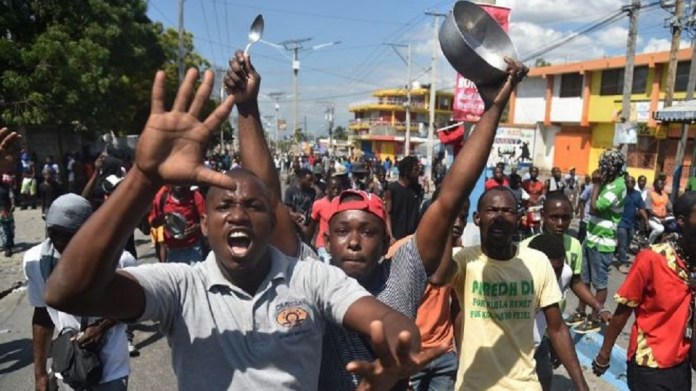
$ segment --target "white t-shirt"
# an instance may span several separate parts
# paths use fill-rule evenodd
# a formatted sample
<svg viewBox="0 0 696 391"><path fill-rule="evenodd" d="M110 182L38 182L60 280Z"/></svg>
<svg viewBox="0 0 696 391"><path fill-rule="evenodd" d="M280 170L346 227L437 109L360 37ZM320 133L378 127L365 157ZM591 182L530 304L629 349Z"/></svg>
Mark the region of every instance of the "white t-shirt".
<svg viewBox="0 0 696 391"><path fill-rule="evenodd" d="M59 311L46 305L44 300L45 288L45 283L40 266L41 243L28 250L24 256L24 272L28 282L27 287L29 303L34 307L45 307L55 326L55 330L59 332L64 328L69 327L80 330L80 318L70 314ZM103 374L100 384L121 378L129 375L130 371L129 362L128 343L126 335L126 324L120 323L112 327L106 334L104 344L100 351L100 355L103 365ZM135 265L136 261L129 252L124 251L119 261L119 268ZM90 324L100 318L89 318Z"/></svg>
<svg viewBox="0 0 696 391"><path fill-rule="evenodd" d="M543 335L545 334L547 325L546 319L544 314L541 310L537 312L535 319L535 326L533 332L535 350L540 343ZM562 272L560 277L558 280L559 287L564 298L566 293L569 288L573 273L569 265L564 263Z"/></svg>

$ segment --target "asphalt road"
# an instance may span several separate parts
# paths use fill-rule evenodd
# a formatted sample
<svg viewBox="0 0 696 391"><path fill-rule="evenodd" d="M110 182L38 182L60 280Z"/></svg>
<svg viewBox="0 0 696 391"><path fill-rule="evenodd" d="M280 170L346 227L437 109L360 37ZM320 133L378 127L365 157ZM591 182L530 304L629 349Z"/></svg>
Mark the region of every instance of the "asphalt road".
<svg viewBox="0 0 696 391"><path fill-rule="evenodd" d="M42 241L44 237L44 224L39 211L34 210L16 211L15 217L17 226L16 241L21 251L10 258L0 258L0 297L4 296L2 292L10 290L0 301L0 390L33 390L33 372L31 330L31 318L33 310L28 304L26 290L22 288L11 290L14 284L23 282L24 278L21 264L23 251ZM156 330L155 324L143 324L138 326L135 338L136 346L140 349L141 355L131 359L130 390L167 390L176 388L176 382L171 368L170 351L166 341ZM138 233L136 239L141 263L155 262L154 252L148 239ZM553 389L558 391L571 389L571 384L565 371L561 368L556 371ZM592 390L612 390L611 386L594 376L588 368L583 369ZM625 276L614 269L610 276L610 291L612 295ZM575 308L574 296L570 293L567 307L570 311ZM618 343L626 348L628 327ZM607 305L613 309L613 302Z"/></svg>

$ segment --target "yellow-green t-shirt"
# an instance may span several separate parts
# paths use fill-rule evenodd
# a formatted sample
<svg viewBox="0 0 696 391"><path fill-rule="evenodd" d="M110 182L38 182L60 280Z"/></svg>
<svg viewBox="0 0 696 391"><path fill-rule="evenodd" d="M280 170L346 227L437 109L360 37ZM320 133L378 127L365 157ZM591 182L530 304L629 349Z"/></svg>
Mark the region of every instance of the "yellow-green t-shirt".
<svg viewBox="0 0 696 391"><path fill-rule="evenodd" d="M563 237L564 246L566 257L565 261L570 267L574 275L580 275L582 270L582 245L577 239L565 233ZM519 243L521 247L528 247L528 246L532 239L538 235L530 237Z"/></svg>
<svg viewBox="0 0 696 391"><path fill-rule="evenodd" d="M539 309L559 302L562 297L554 272L548 259L544 254L536 250L520 247L515 257L506 261L495 260L482 253L480 246L461 248L453 257L456 265L451 281L459 299L463 317L462 340L455 390L520 390L541 391L535 370L533 330L535 315Z"/></svg>

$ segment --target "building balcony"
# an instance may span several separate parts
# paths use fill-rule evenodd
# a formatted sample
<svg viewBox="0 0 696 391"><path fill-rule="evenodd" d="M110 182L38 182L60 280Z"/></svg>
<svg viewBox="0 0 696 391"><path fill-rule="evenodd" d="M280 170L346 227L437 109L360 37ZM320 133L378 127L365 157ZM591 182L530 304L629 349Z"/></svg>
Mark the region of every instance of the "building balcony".
<svg viewBox="0 0 696 391"><path fill-rule="evenodd" d="M402 99L380 99L378 100L373 100L354 103L349 106L349 111L352 112L387 111L406 112L406 101ZM423 102L411 102L411 112L415 112L424 113L428 111L428 106Z"/></svg>
<svg viewBox="0 0 696 391"><path fill-rule="evenodd" d="M349 121L348 129L354 132L384 135L394 135L405 132L406 128L405 122L399 121L387 121L379 119L356 119ZM410 127L412 132L419 132L420 128L419 122L412 121Z"/></svg>

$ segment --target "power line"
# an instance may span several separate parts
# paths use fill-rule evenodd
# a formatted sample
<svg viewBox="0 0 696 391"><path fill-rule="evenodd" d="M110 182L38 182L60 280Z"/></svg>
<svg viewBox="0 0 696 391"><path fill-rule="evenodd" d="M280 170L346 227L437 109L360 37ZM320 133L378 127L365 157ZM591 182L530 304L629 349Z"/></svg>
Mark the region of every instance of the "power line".
<svg viewBox="0 0 696 391"><path fill-rule="evenodd" d="M598 21L567 37L562 38L530 53L523 57L522 63L541 56L586 34L598 30L614 23L626 16L627 9L623 7ZM641 6L641 9L647 9L659 6L661 2L654 2Z"/></svg>
<svg viewBox="0 0 696 391"><path fill-rule="evenodd" d="M213 3L233 5L237 7L247 8L272 13L278 13L295 15L316 17L324 19L329 19L342 20L352 22L371 23L388 24L401 25L404 23L391 20L359 18L355 17L346 16L312 12L305 12L289 9L283 9L267 7L260 7L256 5L252 5L229 1L214 0Z"/></svg>
<svg viewBox="0 0 696 391"><path fill-rule="evenodd" d="M213 9L215 21L215 25L218 37L219 42L223 42L220 26L219 21L219 14L217 11L216 3L218 2L213 1ZM220 56L224 64L225 55L223 54ZM219 52L222 53L222 51Z"/></svg>
<svg viewBox="0 0 696 391"><path fill-rule="evenodd" d="M199 2L201 6L204 22L207 37L209 42L208 41L208 46L210 50L211 53L214 53L214 49L211 43L211 37L208 23L207 16L205 9L205 0L200 0Z"/></svg>

